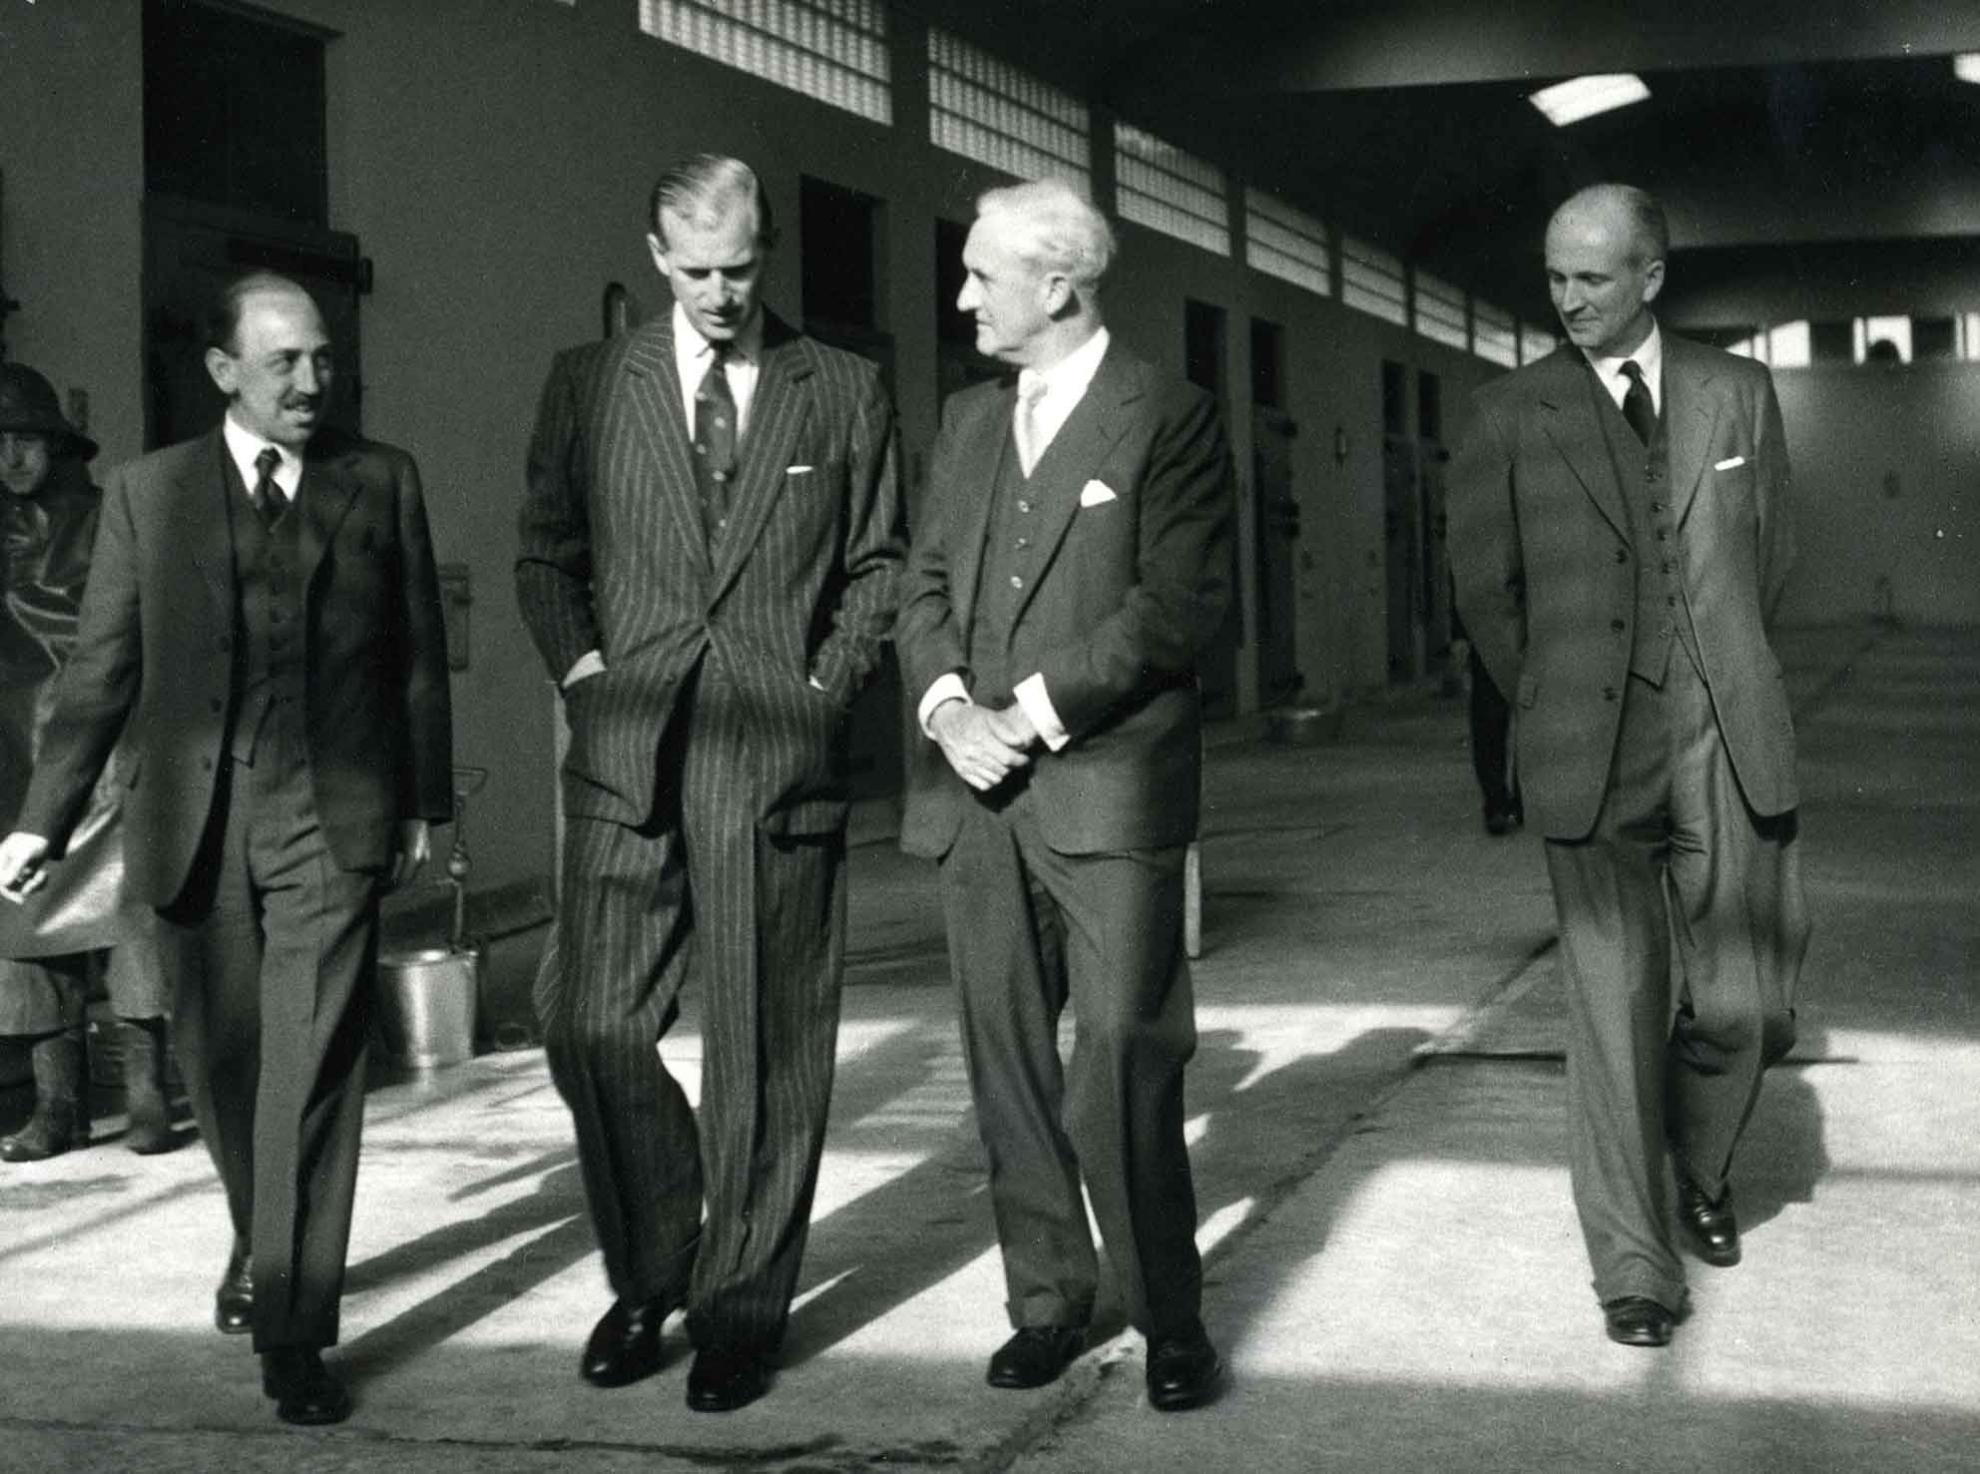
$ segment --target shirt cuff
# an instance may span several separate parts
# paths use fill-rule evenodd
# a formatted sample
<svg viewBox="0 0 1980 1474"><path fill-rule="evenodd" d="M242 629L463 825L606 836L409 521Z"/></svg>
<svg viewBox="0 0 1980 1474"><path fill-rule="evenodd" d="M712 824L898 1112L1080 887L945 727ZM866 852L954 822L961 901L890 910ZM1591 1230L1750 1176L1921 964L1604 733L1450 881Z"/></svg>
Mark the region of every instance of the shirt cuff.
<svg viewBox="0 0 1980 1474"><path fill-rule="evenodd" d="M1016 684L1013 693L1018 704L1024 711L1048 749L1058 751L1068 744L1070 737L1048 696L1041 672L1033 675Z"/></svg>
<svg viewBox="0 0 1980 1474"><path fill-rule="evenodd" d="M559 683L560 689L567 690L582 680L605 671L606 666L600 651L593 649L580 656L567 671Z"/></svg>
<svg viewBox="0 0 1980 1474"><path fill-rule="evenodd" d="M951 700L969 701L970 695L959 673L949 672L937 678L929 687L916 708L918 725L924 736L935 739L929 723L937 707Z"/></svg>

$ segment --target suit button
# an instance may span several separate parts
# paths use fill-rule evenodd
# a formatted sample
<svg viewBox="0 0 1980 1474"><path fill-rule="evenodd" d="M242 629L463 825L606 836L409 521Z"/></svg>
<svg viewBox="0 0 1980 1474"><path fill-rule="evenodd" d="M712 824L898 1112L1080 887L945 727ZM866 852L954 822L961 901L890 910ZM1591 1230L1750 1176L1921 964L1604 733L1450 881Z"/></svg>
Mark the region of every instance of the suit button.
<svg viewBox="0 0 1980 1474"><path fill-rule="evenodd" d="M1031 509L1031 505L1029 501L1025 499L1020 499L1017 504L1017 510L1022 514L1028 514Z"/></svg>
<svg viewBox="0 0 1980 1474"><path fill-rule="evenodd" d="M202 769L210 771L213 766L213 761L211 757L203 757L201 760Z"/></svg>
<svg viewBox="0 0 1980 1474"><path fill-rule="evenodd" d="M1622 548L1617 548L1614 553L1614 559L1617 564L1625 564L1628 560L1628 553L1626 549Z"/></svg>
<svg viewBox="0 0 1980 1474"><path fill-rule="evenodd" d="M1010 584L1012 588L1021 590L1023 586L1023 581L1021 577L1013 574L1010 578Z"/></svg>
<svg viewBox="0 0 1980 1474"><path fill-rule="evenodd" d="M1624 632L1626 628L1626 624L1624 620L1618 618L1611 621L1611 630L1618 633Z"/></svg>
<svg viewBox="0 0 1980 1474"><path fill-rule="evenodd" d="M212 712L217 713L223 711L224 702L218 697L210 699L210 708Z"/></svg>
<svg viewBox="0 0 1980 1474"><path fill-rule="evenodd" d="M1605 687L1603 690L1603 697L1605 701L1614 702L1617 698L1618 694L1616 688L1612 687Z"/></svg>
<svg viewBox="0 0 1980 1474"><path fill-rule="evenodd" d="M1651 505L1652 512L1660 514L1665 510L1664 505L1660 502L1653 502Z"/></svg>

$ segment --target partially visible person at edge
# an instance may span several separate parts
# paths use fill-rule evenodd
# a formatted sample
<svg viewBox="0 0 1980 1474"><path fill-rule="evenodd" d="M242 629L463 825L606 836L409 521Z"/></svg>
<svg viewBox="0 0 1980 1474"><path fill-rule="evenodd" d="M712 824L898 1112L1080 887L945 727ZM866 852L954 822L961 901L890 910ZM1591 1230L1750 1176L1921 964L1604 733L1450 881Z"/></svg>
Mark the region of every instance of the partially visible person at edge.
<svg viewBox="0 0 1980 1474"><path fill-rule="evenodd" d="M123 1141L134 1153L155 1154L175 1145L163 1084L166 1048L165 991L147 911L121 905L123 862L120 804L122 788L113 765L97 788L59 880L18 908L0 907L0 1035L24 1043L32 1059L34 1111L22 1129L0 1139L0 1161L29 1162L55 1157L91 1141L84 1016L93 982L105 973L110 1000L121 1025L115 1049L122 1061L129 1125ZM50 381L25 364L0 364L0 659L0 833L11 827L20 809L51 706L53 681L72 650L101 497L86 469L98 446L64 417Z"/></svg>

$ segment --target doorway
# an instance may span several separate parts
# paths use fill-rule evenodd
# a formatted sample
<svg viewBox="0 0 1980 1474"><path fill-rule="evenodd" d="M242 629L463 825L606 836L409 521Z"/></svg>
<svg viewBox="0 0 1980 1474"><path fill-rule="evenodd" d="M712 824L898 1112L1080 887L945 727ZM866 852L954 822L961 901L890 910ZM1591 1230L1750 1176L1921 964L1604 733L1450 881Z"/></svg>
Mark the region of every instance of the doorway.
<svg viewBox="0 0 1980 1474"><path fill-rule="evenodd" d="M1233 539L1229 574L1232 596L1223 623L1199 660L1198 667L1204 715L1211 720L1236 716L1238 651L1243 641L1244 625L1238 548ZM1188 298L1185 303L1185 377L1211 394L1227 429L1230 423L1228 385L1226 372L1227 314L1222 307Z"/></svg>
<svg viewBox="0 0 1980 1474"><path fill-rule="evenodd" d="M1300 506L1294 483L1292 443L1299 427L1286 411L1283 331L1279 324L1255 318L1251 322L1252 444L1256 580L1255 619L1260 708L1268 708L1294 699L1306 682L1298 667L1296 632L1295 544L1300 535Z"/></svg>
<svg viewBox="0 0 1980 1474"><path fill-rule="evenodd" d="M296 280L316 298L336 353L336 384L327 422L356 433L362 422L362 389L358 302L369 286L369 268L353 235L329 229L324 55L331 33L301 24L189 0L146 0L143 13L145 177L142 293L146 448L180 441L215 427L225 404L204 369L204 314L222 284L249 269L270 269Z"/></svg>

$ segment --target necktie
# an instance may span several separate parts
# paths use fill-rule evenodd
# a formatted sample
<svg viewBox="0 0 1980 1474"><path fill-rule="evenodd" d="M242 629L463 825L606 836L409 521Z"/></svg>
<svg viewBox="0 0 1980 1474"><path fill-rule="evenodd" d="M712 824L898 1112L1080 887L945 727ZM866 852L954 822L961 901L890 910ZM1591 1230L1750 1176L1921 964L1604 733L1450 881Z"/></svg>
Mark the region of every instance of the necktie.
<svg viewBox="0 0 1980 1474"><path fill-rule="evenodd" d="M1645 446L1649 445L1653 437L1656 420L1656 410L1641 367L1634 359L1624 361L1620 371L1630 382L1622 404L1622 411L1633 432Z"/></svg>
<svg viewBox="0 0 1980 1474"><path fill-rule="evenodd" d="M1043 450L1037 416L1040 405L1047 391L1047 385L1041 378L1021 376L1014 430L1022 470L1026 478L1030 476Z"/></svg>
<svg viewBox="0 0 1980 1474"><path fill-rule="evenodd" d="M714 344L710 366L696 392L694 447L701 476L706 525L713 532L726 516L728 489L736 469L738 440L736 403L727 376L728 345Z"/></svg>
<svg viewBox="0 0 1980 1474"><path fill-rule="evenodd" d="M272 447L265 447L257 456L255 461L258 477L252 492L251 500L265 527L272 529L280 519L288 506L287 497L275 480L274 474L281 461L281 453Z"/></svg>

